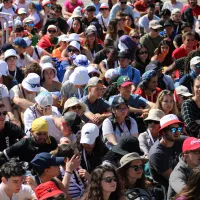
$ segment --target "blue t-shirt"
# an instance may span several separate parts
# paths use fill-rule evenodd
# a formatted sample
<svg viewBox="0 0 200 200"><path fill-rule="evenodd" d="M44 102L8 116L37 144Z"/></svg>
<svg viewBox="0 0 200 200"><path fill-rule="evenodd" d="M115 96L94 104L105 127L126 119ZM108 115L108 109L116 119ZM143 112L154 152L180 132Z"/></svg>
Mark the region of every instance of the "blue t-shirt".
<svg viewBox="0 0 200 200"><path fill-rule="evenodd" d="M138 69L134 68L129 65L127 65L129 66L124 69L120 67L116 68L118 74L120 74L122 76L128 76L133 83L137 86L140 82L141 81L140 78L141 80L140 71Z"/></svg>
<svg viewBox="0 0 200 200"><path fill-rule="evenodd" d="M89 5L93 5L96 9L95 14L95 16L99 14L99 11L101 4L100 2L96 5L93 3Z"/></svg>
<svg viewBox="0 0 200 200"><path fill-rule="evenodd" d="M138 108L144 108L148 105L147 103L148 101L144 98L139 95L135 94L131 94L129 99L128 101L128 105L132 107L140 109ZM113 99L117 96L121 96L119 95L113 95L115 96L111 96L109 99L109 104L112 105Z"/></svg>

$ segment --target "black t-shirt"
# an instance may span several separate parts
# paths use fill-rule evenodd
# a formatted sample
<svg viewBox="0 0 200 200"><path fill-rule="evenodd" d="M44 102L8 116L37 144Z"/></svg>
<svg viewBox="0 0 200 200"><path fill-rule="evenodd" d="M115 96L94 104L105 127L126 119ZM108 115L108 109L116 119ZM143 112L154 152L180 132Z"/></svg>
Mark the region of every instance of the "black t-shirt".
<svg viewBox="0 0 200 200"><path fill-rule="evenodd" d="M5 123L5 127L4 128L0 133L0 151L2 151L7 148L11 146L17 142L25 136L25 133L16 125L10 122L6 121Z"/></svg>
<svg viewBox="0 0 200 200"><path fill-rule="evenodd" d="M24 75L22 70L17 67L16 69L16 73L15 75L15 71L10 71L9 69L9 74L13 77L15 78L13 79L16 79L18 83L22 83L23 79L24 79Z"/></svg>
<svg viewBox="0 0 200 200"><path fill-rule="evenodd" d="M161 144L159 140L157 140L151 148L149 154L149 169L153 179L162 185L167 189L168 187L168 180L164 178L161 174L165 172L169 169L174 169L174 168L177 164L179 160L179 156L182 152L182 147L183 141L188 137L184 136L180 136L180 138L176 141L175 141L173 146L171 147L166 147Z"/></svg>
<svg viewBox="0 0 200 200"><path fill-rule="evenodd" d="M62 33L66 34L67 33L69 29L69 25L67 24L66 20L61 17L57 18L58 22L58 26Z"/></svg>
<svg viewBox="0 0 200 200"><path fill-rule="evenodd" d="M44 152L48 152L48 153L57 148L57 143L54 137L50 136L49 136L51 143L49 144L39 145L34 141L32 137L28 138L24 138L4 151L4 155L8 158L19 157L20 160L23 161L30 162L35 156L37 154Z"/></svg>

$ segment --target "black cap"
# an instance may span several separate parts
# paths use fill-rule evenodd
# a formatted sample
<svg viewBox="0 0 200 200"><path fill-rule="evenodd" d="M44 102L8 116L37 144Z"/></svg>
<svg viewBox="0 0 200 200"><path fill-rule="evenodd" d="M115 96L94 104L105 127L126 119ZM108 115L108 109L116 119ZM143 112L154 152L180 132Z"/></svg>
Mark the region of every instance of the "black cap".
<svg viewBox="0 0 200 200"><path fill-rule="evenodd" d="M151 70L156 70L154 71L162 70L162 66L160 62L155 60L155 61L150 62L146 67L145 70L145 72Z"/></svg>
<svg viewBox="0 0 200 200"><path fill-rule="evenodd" d="M112 147L112 151L121 155L127 155L125 154L135 152L137 153L141 156L145 154L144 153L140 148L139 144L139 140L136 137L132 136L125 136L121 137L118 144Z"/></svg>
<svg viewBox="0 0 200 200"><path fill-rule="evenodd" d="M96 9L94 5L88 5L85 9L85 10L90 11L96 11Z"/></svg>
<svg viewBox="0 0 200 200"><path fill-rule="evenodd" d="M80 132L81 127L80 127L82 123L82 121L80 117L77 113L70 111L68 112L66 112L63 117L62 117L65 121L70 127L73 133L76 134L79 130Z"/></svg>
<svg viewBox="0 0 200 200"><path fill-rule="evenodd" d="M170 18L168 21L167 19L164 23L164 27L170 26L174 26L174 24L172 20Z"/></svg>
<svg viewBox="0 0 200 200"><path fill-rule="evenodd" d="M123 51L118 54L118 58L124 58L131 59L131 57L130 53L126 51Z"/></svg>
<svg viewBox="0 0 200 200"><path fill-rule="evenodd" d="M116 96L116 98L115 96L112 102L112 107L117 107L121 104L125 104L128 105L127 101L125 100L120 96Z"/></svg>
<svg viewBox="0 0 200 200"><path fill-rule="evenodd" d="M108 83L110 85L114 83L117 83L117 81L120 76L119 74L116 74L112 76Z"/></svg>
<svg viewBox="0 0 200 200"><path fill-rule="evenodd" d="M168 9L164 9L160 12L160 16L164 16L162 15L167 16L165 15L171 16L171 11Z"/></svg>

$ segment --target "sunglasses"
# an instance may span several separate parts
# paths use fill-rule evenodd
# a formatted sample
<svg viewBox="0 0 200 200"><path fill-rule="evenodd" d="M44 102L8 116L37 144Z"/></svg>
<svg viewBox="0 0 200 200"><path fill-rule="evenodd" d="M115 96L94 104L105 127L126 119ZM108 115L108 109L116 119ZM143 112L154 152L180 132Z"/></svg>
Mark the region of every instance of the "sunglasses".
<svg viewBox="0 0 200 200"><path fill-rule="evenodd" d="M81 110L82 107L79 105L75 106L70 107L74 110L77 110L75 109L80 110Z"/></svg>
<svg viewBox="0 0 200 200"><path fill-rule="evenodd" d="M31 24L25 24L30 27L34 27L34 23L29 23Z"/></svg>
<svg viewBox="0 0 200 200"><path fill-rule="evenodd" d="M108 8L100 8L100 11L108 10Z"/></svg>
<svg viewBox="0 0 200 200"><path fill-rule="evenodd" d="M133 40L134 39L140 39L140 37L138 36L131 36Z"/></svg>
<svg viewBox="0 0 200 200"><path fill-rule="evenodd" d="M2 111L4 112L0 112L0 116L3 116L1 115L6 116L7 115L7 111Z"/></svg>
<svg viewBox="0 0 200 200"><path fill-rule="evenodd" d="M152 29L156 32L160 32L162 30L158 29Z"/></svg>
<svg viewBox="0 0 200 200"><path fill-rule="evenodd" d="M40 87L40 84L31 84L27 82L32 88Z"/></svg>
<svg viewBox="0 0 200 200"><path fill-rule="evenodd" d="M47 7L52 7L52 4L46 4Z"/></svg>
<svg viewBox="0 0 200 200"><path fill-rule="evenodd" d="M168 129L173 133L176 133L178 130L179 134L181 131L182 133L183 127L176 127L178 128L173 127Z"/></svg>
<svg viewBox="0 0 200 200"><path fill-rule="evenodd" d="M56 30L48 30L49 33L56 33Z"/></svg>
<svg viewBox="0 0 200 200"><path fill-rule="evenodd" d="M119 2L122 4L127 4L127 2Z"/></svg>
<svg viewBox="0 0 200 200"><path fill-rule="evenodd" d="M112 177L106 177L101 179L103 180L107 183L111 183L112 181L117 182L117 178L114 176Z"/></svg>
<svg viewBox="0 0 200 200"><path fill-rule="evenodd" d="M141 55L148 54L148 51L142 51L137 54Z"/></svg>
<svg viewBox="0 0 200 200"><path fill-rule="evenodd" d="M139 165L136 165L128 167L131 168L135 171L143 170L144 169L144 165L141 165L137 166Z"/></svg>
<svg viewBox="0 0 200 200"><path fill-rule="evenodd" d="M69 47L68 52L74 52L74 53L78 51L75 49L70 48Z"/></svg>
<svg viewBox="0 0 200 200"><path fill-rule="evenodd" d="M150 123L159 124L161 123L158 121L150 120L146 121L150 124Z"/></svg>
<svg viewBox="0 0 200 200"><path fill-rule="evenodd" d="M199 69L200 69L200 65L196 65L196 68Z"/></svg>

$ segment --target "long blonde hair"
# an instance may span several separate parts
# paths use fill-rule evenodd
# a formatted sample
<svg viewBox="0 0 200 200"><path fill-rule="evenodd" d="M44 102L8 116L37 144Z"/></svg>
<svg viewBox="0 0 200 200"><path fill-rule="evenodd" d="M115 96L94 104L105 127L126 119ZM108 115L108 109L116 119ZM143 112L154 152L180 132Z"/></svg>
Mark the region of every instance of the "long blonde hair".
<svg viewBox="0 0 200 200"><path fill-rule="evenodd" d="M156 101L154 109L155 108L162 110L164 112L163 108L162 107L161 102L163 101L164 97L164 96L168 95L172 97L173 101L173 107L171 111L170 110L170 114L174 114L178 116L179 114L178 109L176 103L174 99L174 96L172 92L168 90L164 90L160 92L158 96Z"/></svg>

